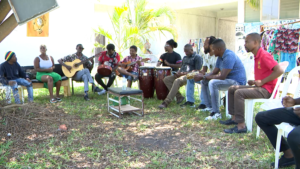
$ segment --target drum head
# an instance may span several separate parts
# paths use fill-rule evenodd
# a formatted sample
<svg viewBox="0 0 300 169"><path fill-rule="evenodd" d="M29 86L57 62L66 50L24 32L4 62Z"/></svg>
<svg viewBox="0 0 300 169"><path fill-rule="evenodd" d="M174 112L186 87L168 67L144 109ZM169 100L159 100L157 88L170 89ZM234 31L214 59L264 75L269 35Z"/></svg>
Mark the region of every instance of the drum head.
<svg viewBox="0 0 300 169"><path fill-rule="evenodd" d="M97 72L101 75L104 76L108 76L113 72L109 69L105 68L98 68Z"/></svg>
<svg viewBox="0 0 300 169"><path fill-rule="evenodd" d="M160 70L170 70L172 68L167 66L163 66L161 67L155 67L155 69Z"/></svg>
<svg viewBox="0 0 300 169"><path fill-rule="evenodd" d="M154 69L156 67L150 66L140 66L139 69Z"/></svg>

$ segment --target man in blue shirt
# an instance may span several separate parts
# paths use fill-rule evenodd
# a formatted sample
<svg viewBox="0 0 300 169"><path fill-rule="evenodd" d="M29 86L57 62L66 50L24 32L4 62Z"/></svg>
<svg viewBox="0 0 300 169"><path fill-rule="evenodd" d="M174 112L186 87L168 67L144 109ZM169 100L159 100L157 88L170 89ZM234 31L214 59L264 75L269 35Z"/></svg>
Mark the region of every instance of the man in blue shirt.
<svg viewBox="0 0 300 169"><path fill-rule="evenodd" d="M5 58L6 61L1 64L0 69L0 83L5 84L3 85L8 85L12 88L15 101L16 104L21 104L21 102L19 98L18 89L18 85L21 85L27 87L28 95L28 100L29 102L33 102L33 91L32 84L29 78L27 78L25 73L21 68L17 61L16 54L13 52L10 51L6 53Z"/></svg>
<svg viewBox="0 0 300 169"><path fill-rule="evenodd" d="M226 49L225 42L221 39L216 39L212 44L211 49L215 56L218 57L215 69L214 68L213 72L205 75L201 74L195 76L194 79L196 81L202 80L202 86L204 89L203 97L212 105L212 111L210 115L204 120L216 120L221 118L221 114L219 108L219 90L228 90L229 87L233 85L246 85L246 74L245 69L241 61L237 55L233 51Z"/></svg>

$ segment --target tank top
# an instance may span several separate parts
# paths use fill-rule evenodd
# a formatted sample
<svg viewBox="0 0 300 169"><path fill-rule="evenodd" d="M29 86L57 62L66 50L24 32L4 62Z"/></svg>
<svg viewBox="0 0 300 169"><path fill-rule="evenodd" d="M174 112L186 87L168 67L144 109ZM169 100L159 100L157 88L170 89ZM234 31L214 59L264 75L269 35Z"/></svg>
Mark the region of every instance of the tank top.
<svg viewBox="0 0 300 169"><path fill-rule="evenodd" d="M43 60L39 55L39 61L40 59L39 65L41 69L47 69L53 66L53 65L52 61L50 57L47 57L50 59L46 60Z"/></svg>

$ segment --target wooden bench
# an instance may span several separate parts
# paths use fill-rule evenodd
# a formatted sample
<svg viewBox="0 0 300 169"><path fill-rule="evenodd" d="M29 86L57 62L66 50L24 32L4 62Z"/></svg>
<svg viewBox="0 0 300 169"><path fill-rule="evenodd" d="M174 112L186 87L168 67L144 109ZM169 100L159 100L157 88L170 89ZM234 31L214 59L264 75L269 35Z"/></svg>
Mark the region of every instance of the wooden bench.
<svg viewBox="0 0 300 169"><path fill-rule="evenodd" d="M60 76L61 74L62 80L61 87L64 87L64 97L66 97L71 96L70 83L70 79L68 77L64 76L64 73L62 72L62 68L60 64L55 64L55 69L53 71L59 74ZM44 83L39 81L36 79L31 79L32 83L33 89L44 88ZM30 69L34 69L34 66L23 66L22 68L26 73L26 70ZM25 88L26 90L26 87L22 86L24 90Z"/></svg>

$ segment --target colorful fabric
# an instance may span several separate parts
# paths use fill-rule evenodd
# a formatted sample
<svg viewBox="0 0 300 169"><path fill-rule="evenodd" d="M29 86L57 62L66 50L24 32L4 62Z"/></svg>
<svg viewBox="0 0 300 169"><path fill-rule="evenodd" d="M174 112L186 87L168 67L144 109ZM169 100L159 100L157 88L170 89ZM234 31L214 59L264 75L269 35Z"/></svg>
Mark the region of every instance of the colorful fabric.
<svg viewBox="0 0 300 169"><path fill-rule="evenodd" d="M55 83L61 80L62 80L60 75L54 72L37 72L36 79L40 81L43 81L41 80L42 76L51 76L53 79L53 87L55 87ZM48 83L44 83L44 87L47 88L48 88Z"/></svg>
<svg viewBox="0 0 300 169"><path fill-rule="evenodd" d="M272 56L273 54L273 58L279 63L279 52L275 50L276 44L276 42L278 30L275 30L271 39L270 45L269 46L268 51Z"/></svg>
<svg viewBox="0 0 300 169"><path fill-rule="evenodd" d="M135 58L134 58L130 56L125 57L122 61L123 62L129 62L127 61L134 62L141 61L142 59L143 58L137 55ZM138 72L139 68L139 64L137 63L133 65L133 67L132 71L134 72ZM142 64L143 66L143 63Z"/></svg>
<svg viewBox="0 0 300 169"><path fill-rule="evenodd" d="M256 56L254 56L255 66L254 72L255 80L262 80L269 76L273 71L273 68L278 64L274 59L271 54L261 48L258 51ZM277 79L272 80L274 81L270 81L266 83L261 87L265 88L269 93L272 93L274 89L277 82Z"/></svg>
<svg viewBox="0 0 300 169"><path fill-rule="evenodd" d="M272 33L273 35L273 30L268 30L263 34L262 39L261 47L265 50L267 50L271 41Z"/></svg>
<svg viewBox="0 0 300 169"><path fill-rule="evenodd" d="M88 57L82 54L83 55L79 58L76 54L76 53L69 55L64 57L63 60L65 62L71 62L75 60L76 59L81 59L79 60L84 61L88 59ZM86 62L83 64L84 68L90 67L92 66L92 62L91 61L87 61L89 62Z"/></svg>
<svg viewBox="0 0 300 169"><path fill-rule="evenodd" d="M10 51L6 53L5 56L5 60L8 61L12 58L13 55L15 55L15 53L11 51Z"/></svg>
<svg viewBox="0 0 300 169"><path fill-rule="evenodd" d="M116 52L111 56L108 55L106 51L102 51L104 52L101 52L101 54L98 60L99 60L99 63L104 64L104 63L111 67L112 68L116 67L120 61L120 55Z"/></svg>
<svg viewBox="0 0 300 169"><path fill-rule="evenodd" d="M285 53L296 53L298 50L299 32L300 29L287 29L283 28L279 30L278 29L276 45L275 50L284 52Z"/></svg>
<svg viewBox="0 0 300 169"><path fill-rule="evenodd" d="M289 53L281 52L281 62L288 61L289 63L288 67L287 67L285 72L289 72L294 68L296 67L296 58L298 55L298 53Z"/></svg>

